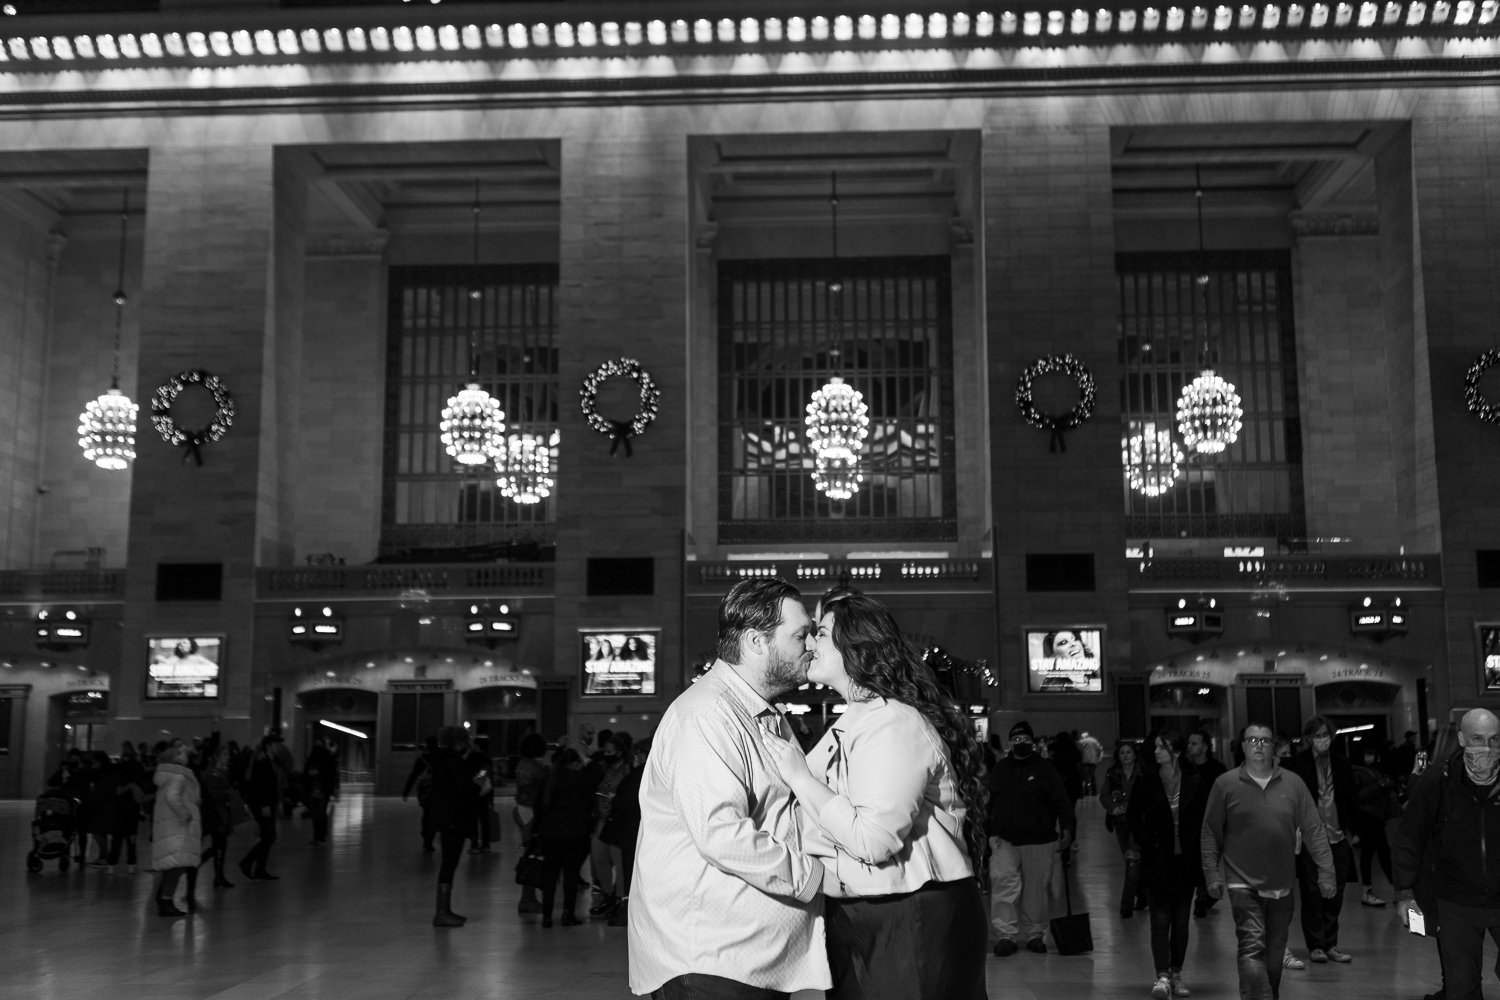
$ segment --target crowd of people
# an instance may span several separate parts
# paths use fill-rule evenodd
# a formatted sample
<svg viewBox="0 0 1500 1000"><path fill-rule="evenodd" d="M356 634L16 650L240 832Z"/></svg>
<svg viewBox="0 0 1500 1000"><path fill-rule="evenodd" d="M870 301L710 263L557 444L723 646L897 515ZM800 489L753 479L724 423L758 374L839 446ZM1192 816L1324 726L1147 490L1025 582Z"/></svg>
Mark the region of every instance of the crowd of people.
<svg viewBox="0 0 1500 1000"><path fill-rule="evenodd" d="M142 867L159 875L154 899L159 916L182 916L197 909L196 889L200 870L211 862L216 889L234 888L226 872L231 834L238 826L255 826L255 842L236 864L245 880L275 881L267 865L277 837L277 819L300 807L312 819L313 845L327 843L329 811L340 790L339 768L333 752L322 740L316 741L298 770L278 730L269 732L251 748L223 740L217 728L204 738L163 740L154 744L123 742L118 755L71 748L49 780L45 796L59 797L74 804L64 860L114 875L123 861L128 874Z"/></svg>

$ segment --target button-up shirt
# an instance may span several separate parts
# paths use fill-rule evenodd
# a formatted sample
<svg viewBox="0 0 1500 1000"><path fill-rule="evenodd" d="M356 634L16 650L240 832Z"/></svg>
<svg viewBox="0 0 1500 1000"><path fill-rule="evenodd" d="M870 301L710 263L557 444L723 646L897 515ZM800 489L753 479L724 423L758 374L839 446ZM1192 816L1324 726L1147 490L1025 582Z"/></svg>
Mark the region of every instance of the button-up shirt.
<svg viewBox="0 0 1500 1000"><path fill-rule="evenodd" d="M874 896L914 891L929 881L950 882L974 876L963 833L966 811L946 749L935 729L914 707L878 698L850 704L807 757L809 767L835 794L805 828L807 850L822 857L834 876L826 885L828 893L843 896Z"/></svg>
<svg viewBox="0 0 1500 1000"><path fill-rule="evenodd" d="M654 736L640 791L641 818L630 898L629 943L630 989L646 995L676 977L691 973L711 974L760 988L786 992L832 986L825 948L821 898L817 895L823 879L822 863L802 853L792 795L764 747L762 729L790 738L787 721L722 660L668 707Z"/></svg>

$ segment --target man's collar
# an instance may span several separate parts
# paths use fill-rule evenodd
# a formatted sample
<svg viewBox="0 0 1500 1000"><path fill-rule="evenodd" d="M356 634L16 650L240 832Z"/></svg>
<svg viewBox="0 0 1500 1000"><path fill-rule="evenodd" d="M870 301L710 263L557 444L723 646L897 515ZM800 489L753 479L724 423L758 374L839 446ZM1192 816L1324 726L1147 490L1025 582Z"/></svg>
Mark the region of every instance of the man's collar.
<svg viewBox="0 0 1500 1000"><path fill-rule="evenodd" d="M718 677L728 690L752 716L759 716L767 713L779 714L773 706L755 690L753 686L739 673L739 666L722 660L717 660L711 669L710 675Z"/></svg>

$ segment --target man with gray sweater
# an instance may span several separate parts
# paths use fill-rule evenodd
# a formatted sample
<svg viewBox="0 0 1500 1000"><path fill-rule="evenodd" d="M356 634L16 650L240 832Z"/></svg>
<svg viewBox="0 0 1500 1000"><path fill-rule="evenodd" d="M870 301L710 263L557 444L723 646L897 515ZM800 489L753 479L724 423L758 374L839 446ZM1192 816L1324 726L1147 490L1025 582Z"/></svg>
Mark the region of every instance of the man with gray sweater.
<svg viewBox="0 0 1500 1000"><path fill-rule="evenodd" d="M1332 856L1316 803L1302 779L1278 766L1274 753L1274 735L1269 726L1252 722L1243 732L1244 765L1219 776L1209 794L1201 836L1202 865L1208 894L1217 900L1227 888L1237 936L1240 997L1244 1000L1277 1000L1297 881L1295 857L1298 835L1316 867L1319 893L1329 899L1337 893Z"/></svg>

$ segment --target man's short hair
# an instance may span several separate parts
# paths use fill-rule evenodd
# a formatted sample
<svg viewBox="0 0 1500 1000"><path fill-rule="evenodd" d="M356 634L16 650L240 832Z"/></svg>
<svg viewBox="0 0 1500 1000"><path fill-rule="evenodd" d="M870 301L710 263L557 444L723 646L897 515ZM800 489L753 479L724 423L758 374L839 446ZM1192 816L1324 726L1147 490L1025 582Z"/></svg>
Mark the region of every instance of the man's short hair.
<svg viewBox="0 0 1500 1000"><path fill-rule="evenodd" d="M1195 736L1201 737L1205 745L1212 748L1213 744L1213 740L1207 730L1201 727L1192 729L1185 735L1188 740Z"/></svg>
<svg viewBox="0 0 1500 1000"><path fill-rule="evenodd" d="M801 591L780 578L758 578L740 581L733 587L721 602L718 621L717 657L727 663L738 664L741 658L740 647L742 638L749 632L773 632L782 623L782 604L785 599L801 600Z"/></svg>
<svg viewBox="0 0 1500 1000"><path fill-rule="evenodd" d="M1249 730L1256 728L1265 730L1274 740L1277 736L1276 732L1272 726L1262 721L1255 720L1248 722L1242 729L1239 737L1243 740L1248 734Z"/></svg>
<svg viewBox="0 0 1500 1000"><path fill-rule="evenodd" d="M1334 733L1334 728L1327 718L1321 715L1314 715L1307 720L1303 727L1303 737L1312 737L1321 730L1326 729L1331 738Z"/></svg>

